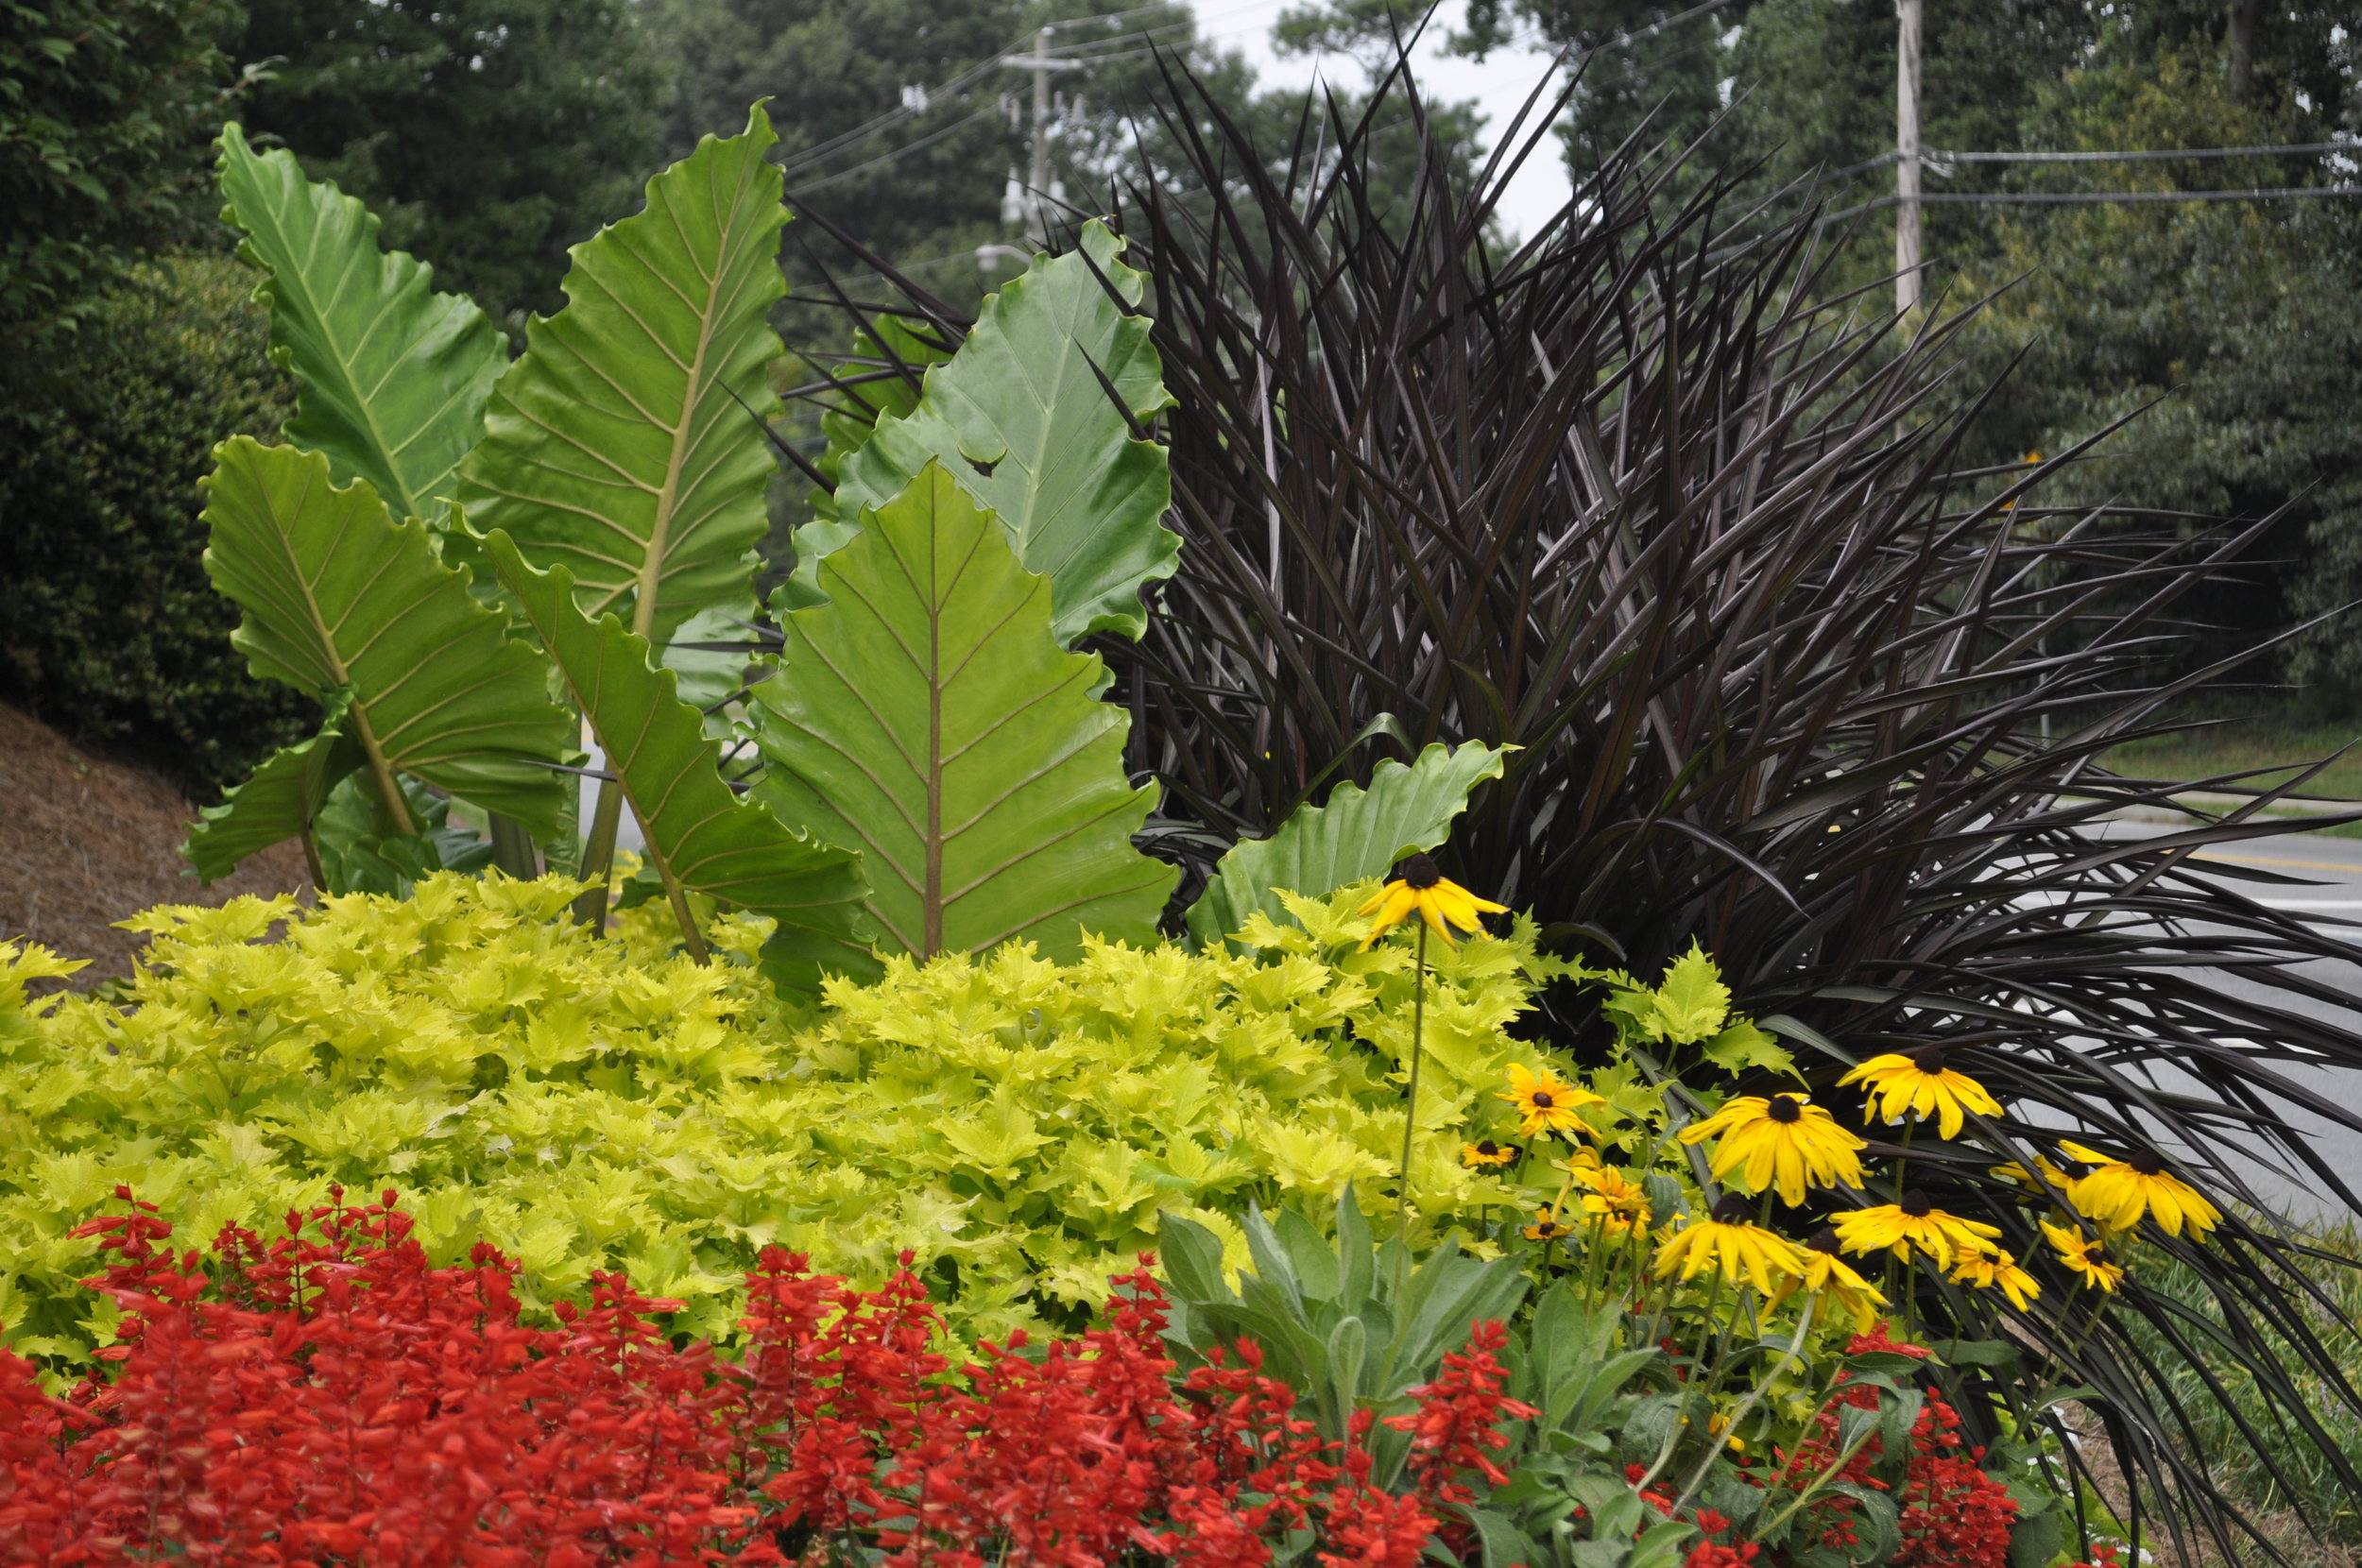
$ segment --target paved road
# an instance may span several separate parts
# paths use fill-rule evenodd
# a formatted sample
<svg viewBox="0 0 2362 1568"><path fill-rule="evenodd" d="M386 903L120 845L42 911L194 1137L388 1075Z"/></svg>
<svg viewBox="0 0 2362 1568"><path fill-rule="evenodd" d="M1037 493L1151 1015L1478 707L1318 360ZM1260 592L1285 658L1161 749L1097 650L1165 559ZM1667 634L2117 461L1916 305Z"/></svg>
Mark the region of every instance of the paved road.
<svg viewBox="0 0 2362 1568"><path fill-rule="evenodd" d="M2339 1021L2362 1034L2362 841L2294 832L2211 849L2196 858L2203 866L2221 865L2221 880L2260 903L2295 913L2317 929L2354 945L2354 960L2321 961L2302 966L2302 972L2354 999L2351 1009L2290 996L2229 974L2216 973L2214 982L2232 992L2272 999L2287 1010ZM2362 1191L2362 1136L2292 1106L2286 1112L2290 1124L2310 1133L2316 1145L2348 1182ZM2329 1099L2362 1108L2362 1071L2299 1065L2282 1065L2280 1071ZM2336 1204L2301 1184L2295 1185L2260 1167L2251 1176L2259 1191L2285 1205L2291 1216L2332 1216ZM2107 837L2148 837L2177 830L2168 824L2112 823L2105 829ZM2242 878L2237 873L2250 868L2303 880L2303 885L2273 885Z"/></svg>

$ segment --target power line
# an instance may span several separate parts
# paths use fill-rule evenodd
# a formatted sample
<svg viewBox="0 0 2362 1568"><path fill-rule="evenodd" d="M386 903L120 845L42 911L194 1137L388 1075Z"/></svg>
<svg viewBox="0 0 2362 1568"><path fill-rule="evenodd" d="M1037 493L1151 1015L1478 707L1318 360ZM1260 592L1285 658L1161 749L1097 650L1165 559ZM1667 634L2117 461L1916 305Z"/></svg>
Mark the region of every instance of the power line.
<svg viewBox="0 0 2362 1568"><path fill-rule="evenodd" d="M797 168L819 162L923 111L919 107L907 103L781 161L781 168L792 175ZM984 61L973 63L921 95L924 103L931 105L940 100L954 99L1001 62L1001 54Z"/></svg>
<svg viewBox="0 0 2362 1568"><path fill-rule="evenodd" d="M800 169L822 162L938 105L964 97L993 70L1008 62L1025 45L1014 45L984 60L973 61L936 86L918 94L916 103L907 102L822 142L781 160L780 167L791 176ZM1135 46L1142 40L1191 29L1195 22L1186 21L1103 39L1087 40L1049 52L1080 64L1132 58L1150 52ZM1168 9L1159 3L1100 15L1072 18L1054 26L1078 26L1104 24Z"/></svg>
<svg viewBox="0 0 2362 1568"><path fill-rule="evenodd" d="M993 68L1048 55L1074 64L1093 64L1139 58L1157 51L1140 44L1162 34L1191 31L1202 21L1220 20L1259 8L1259 0L1202 19L1195 18L1163 26L1020 56L1016 47L971 64L922 96L925 107L964 96ZM907 103L781 161L781 168L792 178L799 169L817 164L920 113L924 109ZM1723 9L1735 0L1703 0L1698 4L1646 26L1619 34L1589 49L1565 48L1547 70L1645 41L1690 20ZM991 112L982 108L949 126L838 172L796 187L800 192L815 191L920 149ZM1149 5L1103 15L1070 18L1055 26L1086 26L1166 9L1163 5Z"/></svg>
<svg viewBox="0 0 2362 1568"><path fill-rule="evenodd" d="M945 138L993 112L992 106L986 106L912 142L904 144L884 153L824 178L796 185L793 190L798 196L827 187L881 164L910 154Z"/></svg>
<svg viewBox="0 0 2362 1568"><path fill-rule="evenodd" d="M2362 196L2362 185L2264 188L2235 190L2088 193L1921 193L1909 198L1924 204L1963 204L2080 205L2156 202L2251 201ZM1898 204L1902 197L1890 196L1823 215L1819 221L1823 225Z"/></svg>
<svg viewBox="0 0 2362 1568"><path fill-rule="evenodd" d="M2315 154L2346 150L2362 156L2362 142L2332 142L2316 144L2238 147L2217 147L2126 151L1925 151L1922 156L1931 162L2011 163L2056 163L2145 162ZM1876 162L1890 160L1895 155L1890 154Z"/></svg>
<svg viewBox="0 0 2362 1568"><path fill-rule="evenodd" d="M2346 151L2362 154L2362 142L2334 142L2330 143L2229 148L2224 147L2065 152L1983 152L1923 149L1920 155L1928 164L1989 162L1995 163L2070 163L2166 162L2182 159L2209 159L2278 155L2304 155ZM1870 159L1797 179L1789 188L1788 194L1795 195L1891 164L1902 155L1891 149ZM1868 210L1864 207L1846 210L1848 213Z"/></svg>

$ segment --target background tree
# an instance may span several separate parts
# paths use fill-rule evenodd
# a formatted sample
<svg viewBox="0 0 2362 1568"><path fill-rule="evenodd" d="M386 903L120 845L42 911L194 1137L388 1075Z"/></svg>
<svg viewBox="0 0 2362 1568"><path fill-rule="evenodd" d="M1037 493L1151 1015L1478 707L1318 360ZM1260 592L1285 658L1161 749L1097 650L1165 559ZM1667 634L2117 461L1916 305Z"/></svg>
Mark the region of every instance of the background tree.
<svg viewBox="0 0 2362 1568"><path fill-rule="evenodd" d="M2349 411L2362 404L2362 328L2351 304L2362 277L2362 200L2301 198L2246 203L1931 206L1924 212L1932 294L1949 287L1945 310L1997 295L1968 344L1984 374L2025 350L2008 400L1972 436L1971 457L1996 464L2063 448L2149 404L2068 486L2088 500L2243 519L2280 515L2238 569L2191 601L2207 632L2181 656L2205 661L2362 597L2362 446ZM2362 3L2332 0L2265 9L2253 0L1931 0L1925 11L1923 142L1942 149L2097 151L2323 144L2362 132ZM1894 127L1895 21L1890 7L1841 0L1735 0L1712 9L1625 0L1473 0L1459 48L1481 54L1523 37L1588 56L1562 128L1570 162L1584 171L1647 119L1650 140L1704 141L1673 202L1713 173L1754 166L1750 194L1789 193L1768 215L1783 217L1811 199L1843 212L1891 194ZM2062 165L1928 164L1930 192L2061 193L2350 185L2356 154ZM2315 629L2248 673L2294 675L2330 707L2362 707L2362 654L2339 622ZM1333 48L1362 48L1411 15L1396 0L1331 0L1289 13L1281 36ZM1891 213L1874 208L1831 232L1842 248L1819 285L1832 297L1876 284L1893 265Z"/></svg>
<svg viewBox="0 0 2362 1568"><path fill-rule="evenodd" d="M0 237L0 328L14 333L72 330L120 266L145 250L189 237L212 212L203 179L205 144L220 115L229 72L216 38L227 14L223 0L45 0L0 6L0 207L9 216ZM19 372L35 368L30 355L13 356Z"/></svg>
<svg viewBox="0 0 2362 1568"><path fill-rule="evenodd" d="M1162 0L1139 7L1105 0L664 0L652 15L673 81L663 132L670 154L683 154L699 135L742 125L747 102L769 95L791 201L951 296L970 302L1006 275L1014 260L990 251L979 265L977 247L1022 243L1024 223L1012 207L1012 185L1028 178L1032 137L1032 73L1000 61L1031 52L1042 26L1062 67L1052 78L1051 186L1079 212L1100 211L1108 180L1133 168L1140 137L1154 145L1162 134L1160 51L1217 84L1222 103L1235 113L1254 113L1252 74L1239 59L1203 46L1188 6ZM835 266L847 259L809 225L791 232L791 250L818 244Z"/></svg>
<svg viewBox="0 0 2362 1568"><path fill-rule="evenodd" d="M555 312L568 247L635 207L639 183L661 162L657 111L664 77L634 8L621 0L253 0L235 49L240 61L273 64L244 113L249 132L292 147L314 177L333 179L385 217L386 245L414 251L437 268L437 286L467 293L515 331L526 311Z"/></svg>
<svg viewBox="0 0 2362 1568"><path fill-rule="evenodd" d="M197 486L214 443L234 429L275 431L293 407L287 379L266 358L267 324L248 268L225 255L199 253L141 264L87 304L78 330L56 345L45 401L27 397L0 419L0 695L79 740L141 757L202 803L273 750L317 725L314 706L288 689L257 681L228 639L238 611L212 588L200 562L206 540Z"/></svg>

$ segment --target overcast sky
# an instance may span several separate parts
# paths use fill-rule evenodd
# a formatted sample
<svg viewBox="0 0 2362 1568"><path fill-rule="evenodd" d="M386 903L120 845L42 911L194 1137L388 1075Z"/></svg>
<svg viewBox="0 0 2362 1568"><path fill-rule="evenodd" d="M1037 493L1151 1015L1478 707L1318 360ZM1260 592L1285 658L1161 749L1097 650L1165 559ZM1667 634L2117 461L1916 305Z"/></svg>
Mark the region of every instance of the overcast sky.
<svg viewBox="0 0 2362 1568"><path fill-rule="evenodd" d="M1486 118L1486 149L1548 69L1548 56L1517 47L1497 51L1481 61L1440 54L1437 43L1463 24L1465 0L1444 0L1414 56L1423 90L1439 100L1477 99ZM1269 33L1276 17L1297 0L1190 0L1202 38L1244 55L1264 86L1305 86L1325 71L1335 74L1345 84L1360 86L1364 77L1359 65L1349 59L1282 58L1274 53ZM1536 148L1514 181L1500 213L1505 227L1520 237L1529 235L1567 198L1568 182L1554 137Z"/></svg>

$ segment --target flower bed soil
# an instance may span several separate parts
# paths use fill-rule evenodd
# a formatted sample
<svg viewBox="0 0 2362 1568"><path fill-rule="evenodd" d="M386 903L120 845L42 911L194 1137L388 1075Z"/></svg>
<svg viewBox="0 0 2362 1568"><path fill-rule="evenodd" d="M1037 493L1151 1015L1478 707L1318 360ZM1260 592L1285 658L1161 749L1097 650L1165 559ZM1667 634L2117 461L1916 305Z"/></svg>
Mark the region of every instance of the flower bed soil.
<svg viewBox="0 0 2362 1568"><path fill-rule="evenodd" d="M292 842L252 858L231 878L201 888L177 852L197 811L172 786L151 771L93 755L18 708L0 704L0 941L30 939L67 956L94 961L69 982L83 989L128 972L144 938L113 928L112 923L158 902L218 905L238 895L309 890L300 849Z"/></svg>

